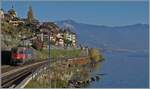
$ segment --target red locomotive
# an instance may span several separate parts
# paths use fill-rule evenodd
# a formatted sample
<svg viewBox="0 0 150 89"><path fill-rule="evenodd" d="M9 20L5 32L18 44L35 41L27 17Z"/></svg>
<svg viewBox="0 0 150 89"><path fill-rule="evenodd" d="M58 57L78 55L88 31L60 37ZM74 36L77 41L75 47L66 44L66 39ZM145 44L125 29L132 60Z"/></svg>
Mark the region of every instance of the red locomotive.
<svg viewBox="0 0 150 89"><path fill-rule="evenodd" d="M32 48L26 47L14 47L16 48L12 48L11 51L11 56L12 54L11 59L11 64L23 64L30 61L33 61L33 52Z"/></svg>

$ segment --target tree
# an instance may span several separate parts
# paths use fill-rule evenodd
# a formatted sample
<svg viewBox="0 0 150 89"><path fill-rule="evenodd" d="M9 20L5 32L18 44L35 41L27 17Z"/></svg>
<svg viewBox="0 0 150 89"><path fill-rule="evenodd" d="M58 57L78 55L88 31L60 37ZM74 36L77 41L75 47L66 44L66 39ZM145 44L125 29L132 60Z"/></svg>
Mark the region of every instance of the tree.
<svg viewBox="0 0 150 89"><path fill-rule="evenodd" d="M99 50L95 48L91 48L89 51L89 55L91 60L95 61L96 62L104 60L103 59L102 55Z"/></svg>
<svg viewBox="0 0 150 89"><path fill-rule="evenodd" d="M29 6L29 10L27 15L28 17L27 16L27 21L30 25L31 24L34 18L32 8L33 7Z"/></svg>

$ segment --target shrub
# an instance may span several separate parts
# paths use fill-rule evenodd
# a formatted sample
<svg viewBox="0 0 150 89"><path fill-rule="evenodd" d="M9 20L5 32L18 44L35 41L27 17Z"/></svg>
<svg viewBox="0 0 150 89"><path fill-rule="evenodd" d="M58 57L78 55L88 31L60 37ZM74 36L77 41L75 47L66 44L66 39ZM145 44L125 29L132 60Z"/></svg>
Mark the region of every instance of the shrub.
<svg viewBox="0 0 150 89"><path fill-rule="evenodd" d="M99 50L95 48L91 48L89 51L89 56L91 60L92 60L96 62L104 60L103 59L102 55Z"/></svg>

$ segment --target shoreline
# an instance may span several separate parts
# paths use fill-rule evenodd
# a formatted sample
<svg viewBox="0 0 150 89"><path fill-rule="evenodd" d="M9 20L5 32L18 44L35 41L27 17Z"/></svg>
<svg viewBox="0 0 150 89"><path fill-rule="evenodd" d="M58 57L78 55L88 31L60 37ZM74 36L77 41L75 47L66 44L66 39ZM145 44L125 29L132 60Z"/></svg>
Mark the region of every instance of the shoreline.
<svg viewBox="0 0 150 89"><path fill-rule="evenodd" d="M69 59L66 61L60 61L56 62L56 64L46 72L36 77L37 78L32 80L24 87L27 88L32 88L41 87L41 88L45 87L49 88L47 87L56 88L54 87L59 88L65 88L63 87L74 88L72 87L76 88L82 86L86 84L88 84L95 79L91 78L90 77L86 72L84 73L80 73L83 72L84 68L84 66L88 66L86 65L91 64L91 60L90 62L87 58L83 59L82 57L80 58L74 58L69 60ZM81 75L83 74L87 75L87 78L84 78L84 75ZM81 76L81 78L76 78L76 76ZM39 86L35 85L37 84L41 85ZM87 62L83 62L83 60L85 61ZM98 77L97 75L97 79L99 79ZM95 62L97 63L101 62L99 61L100 62ZM50 75L52 76L49 76ZM49 79L51 80L48 80Z"/></svg>

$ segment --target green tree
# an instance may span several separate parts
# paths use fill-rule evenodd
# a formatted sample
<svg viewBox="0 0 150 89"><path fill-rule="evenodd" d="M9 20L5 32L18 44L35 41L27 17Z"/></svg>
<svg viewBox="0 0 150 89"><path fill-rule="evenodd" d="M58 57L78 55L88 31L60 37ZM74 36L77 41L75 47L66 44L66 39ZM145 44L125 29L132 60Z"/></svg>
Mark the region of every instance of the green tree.
<svg viewBox="0 0 150 89"><path fill-rule="evenodd" d="M34 18L32 8L33 7L29 6L29 10L27 15L28 17L27 16L27 21L30 25L31 24Z"/></svg>

